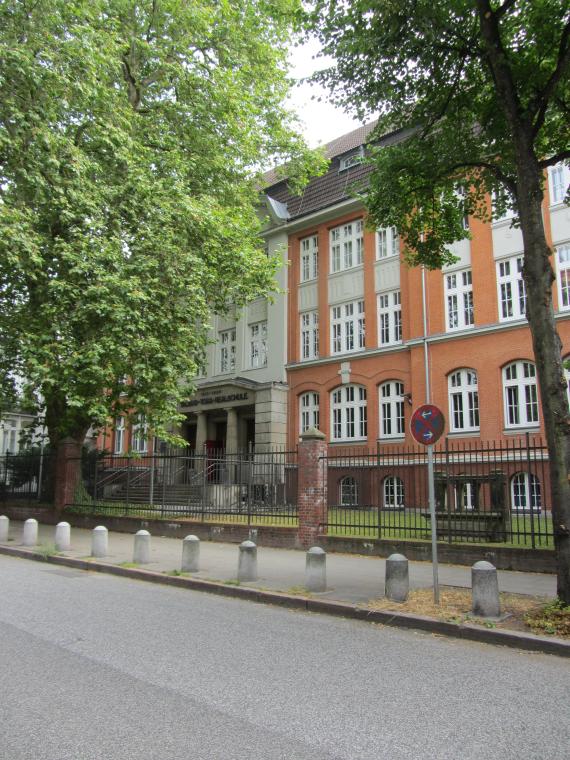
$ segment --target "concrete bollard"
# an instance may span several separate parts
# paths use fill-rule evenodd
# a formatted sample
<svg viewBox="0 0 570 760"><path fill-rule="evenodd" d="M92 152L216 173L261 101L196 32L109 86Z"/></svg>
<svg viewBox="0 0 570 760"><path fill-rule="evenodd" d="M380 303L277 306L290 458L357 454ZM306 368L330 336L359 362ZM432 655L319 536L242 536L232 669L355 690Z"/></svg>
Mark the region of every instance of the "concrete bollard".
<svg viewBox="0 0 570 760"><path fill-rule="evenodd" d="M140 530L135 534L134 541L133 563L140 564L148 564L151 560L151 534L146 530Z"/></svg>
<svg viewBox="0 0 570 760"><path fill-rule="evenodd" d="M32 547L37 545L38 537L38 524L37 520L31 518L26 520L24 524L22 538L22 544L28 547Z"/></svg>
<svg viewBox="0 0 570 760"><path fill-rule="evenodd" d="M389 556L386 561L385 578L385 597L393 601L402 602L407 601L409 589L409 579L408 560L404 555L395 553Z"/></svg>
<svg viewBox="0 0 570 760"><path fill-rule="evenodd" d="M2 515L0 518L0 543L7 543L9 538L9 531L10 521L7 516Z"/></svg>
<svg viewBox="0 0 570 760"><path fill-rule="evenodd" d="M246 540L240 544L239 549L238 570L237 581L255 581L258 579L257 566L257 545L251 541Z"/></svg>
<svg viewBox="0 0 570 760"><path fill-rule="evenodd" d="M472 567L472 613L481 617L490 617L497 618L501 615L497 570L492 564L486 561L478 561Z"/></svg>
<svg viewBox="0 0 570 760"><path fill-rule="evenodd" d="M308 591L317 592L321 592L326 591L326 552L321 548L316 546L309 549L306 554L305 579L305 586Z"/></svg>
<svg viewBox="0 0 570 760"><path fill-rule="evenodd" d="M66 522L61 522L56 525L55 532L55 538L54 540L56 551L69 551L71 547L70 542L70 524Z"/></svg>
<svg viewBox="0 0 570 760"><path fill-rule="evenodd" d="M182 546L182 559L181 568L182 572L199 572L200 544L200 539L194 535L188 535L183 539Z"/></svg>
<svg viewBox="0 0 570 760"><path fill-rule="evenodd" d="M92 533L91 556L97 558L103 558L107 556L108 550L108 531L106 527L102 526L98 526L93 529Z"/></svg>

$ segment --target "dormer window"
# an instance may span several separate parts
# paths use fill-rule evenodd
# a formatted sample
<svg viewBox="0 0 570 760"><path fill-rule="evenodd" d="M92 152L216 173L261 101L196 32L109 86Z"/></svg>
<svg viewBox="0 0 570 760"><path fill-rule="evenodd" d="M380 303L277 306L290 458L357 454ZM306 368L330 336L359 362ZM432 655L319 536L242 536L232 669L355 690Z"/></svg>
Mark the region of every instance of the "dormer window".
<svg viewBox="0 0 570 760"><path fill-rule="evenodd" d="M361 163L364 156L363 146L360 146L357 150L340 158L339 167L339 172L349 169L351 167Z"/></svg>

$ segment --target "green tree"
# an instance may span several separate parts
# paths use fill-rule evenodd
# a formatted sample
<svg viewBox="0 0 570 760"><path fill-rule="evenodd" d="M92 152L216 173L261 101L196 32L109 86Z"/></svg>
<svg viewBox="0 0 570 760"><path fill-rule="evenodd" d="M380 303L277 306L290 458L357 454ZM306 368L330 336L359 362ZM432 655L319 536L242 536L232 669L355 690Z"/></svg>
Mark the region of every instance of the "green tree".
<svg viewBox="0 0 570 760"><path fill-rule="evenodd" d="M25 398L44 414L52 447L69 435L80 443L91 426L101 426L121 411L144 414L152 430L161 434L177 416L177 409L202 361L210 315L273 290L276 262L266 257L258 236L260 224L256 211L259 172L271 162L294 159L303 170L312 160L281 105L288 88L285 65L288 39L300 19L297 0L139 0L0 0L0 375L6 395L14 377L24 378Z"/></svg>
<svg viewBox="0 0 570 760"><path fill-rule="evenodd" d="M398 0L335 2L324 0L311 4L313 25L322 40L324 52L334 56L337 64L319 75L346 107L355 107L360 114L381 113L377 135L399 131L404 139L389 148L380 146L372 151L373 178L366 202L376 225L396 225L405 239L410 263L438 269L451 258L445 245L467 236L461 223L465 210L480 218L488 218L488 193L497 193L499 210L512 201L525 245L523 275L527 291L527 314L534 345L550 463L552 508L558 563L558 595L568 603L570 599L570 492L568 482L570 447L568 405L561 358L561 343L556 331L552 303L553 270L541 212L546 168L570 158L569 134L570 98L570 11L566 0ZM464 183L465 202L458 200L457 183Z"/></svg>

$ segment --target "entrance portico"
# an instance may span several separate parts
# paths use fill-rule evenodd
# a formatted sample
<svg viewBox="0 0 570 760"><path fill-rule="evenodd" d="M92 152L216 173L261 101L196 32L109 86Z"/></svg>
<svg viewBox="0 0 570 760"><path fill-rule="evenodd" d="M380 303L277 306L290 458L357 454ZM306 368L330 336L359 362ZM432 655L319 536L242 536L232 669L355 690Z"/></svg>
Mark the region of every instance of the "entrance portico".
<svg viewBox="0 0 570 760"><path fill-rule="evenodd" d="M232 453L245 451L254 446L258 451L284 447L286 436L287 388L283 383L257 383L239 378L226 383L204 383L198 387L195 396L181 405L181 411L187 415L187 421L183 425L183 433L191 447L199 451L206 447Z"/></svg>

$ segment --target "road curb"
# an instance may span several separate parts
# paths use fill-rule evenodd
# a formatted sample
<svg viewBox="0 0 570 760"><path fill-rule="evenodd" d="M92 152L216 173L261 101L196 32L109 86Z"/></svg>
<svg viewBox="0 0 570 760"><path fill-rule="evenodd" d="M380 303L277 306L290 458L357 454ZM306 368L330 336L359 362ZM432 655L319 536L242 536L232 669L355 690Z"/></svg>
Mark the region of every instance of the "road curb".
<svg viewBox="0 0 570 760"><path fill-rule="evenodd" d="M401 628L416 630L449 637L566 657L570 657L570 641L538 636L522 632L483 628L468 623L458 624L396 611L373 610L345 603L294 595L183 576L174 576L138 568L125 567L90 559L86 560L58 555L45 556L32 550L1 545L0 555L10 556L83 570L98 572L170 586L208 592L227 597L236 598L315 613L329 615Z"/></svg>

